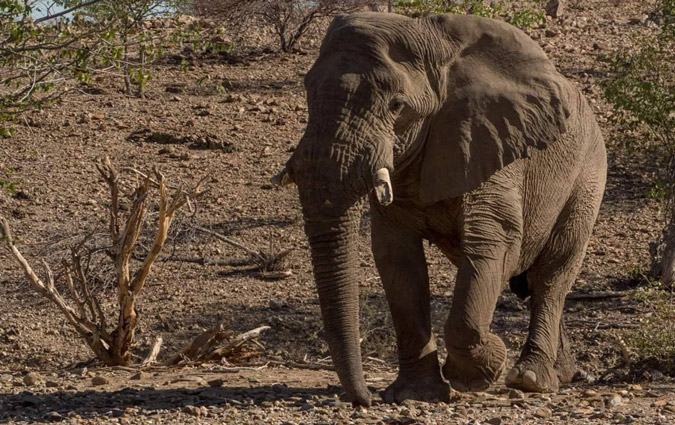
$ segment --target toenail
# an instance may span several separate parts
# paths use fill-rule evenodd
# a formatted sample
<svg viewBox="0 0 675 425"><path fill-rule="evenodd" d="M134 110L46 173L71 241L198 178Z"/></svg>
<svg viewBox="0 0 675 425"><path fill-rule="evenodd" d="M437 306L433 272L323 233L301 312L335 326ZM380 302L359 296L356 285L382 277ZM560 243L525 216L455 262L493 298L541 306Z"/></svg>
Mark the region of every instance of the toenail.
<svg viewBox="0 0 675 425"><path fill-rule="evenodd" d="M523 374L523 379L526 380L531 381L529 382L535 383L537 382L537 378L536 374L532 371L530 370L526 370Z"/></svg>
<svg viewBox="0 0 675 425"><path fill-rule="evenodd" d="M518 381L519 374L519 370L516 368L512 368L509 372L506 378L507 383L508 382L512 382L514 383Z"/></svg>

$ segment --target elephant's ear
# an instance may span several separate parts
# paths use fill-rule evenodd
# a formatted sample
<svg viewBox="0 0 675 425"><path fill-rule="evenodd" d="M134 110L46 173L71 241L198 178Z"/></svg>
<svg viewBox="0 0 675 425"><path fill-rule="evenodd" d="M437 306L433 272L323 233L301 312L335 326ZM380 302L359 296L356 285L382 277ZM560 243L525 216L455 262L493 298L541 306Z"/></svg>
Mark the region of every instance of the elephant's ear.
<svg viewBox="0 0 675 425"><path fill-rule="evenodd" d="M435 22L443 33L449 53L442 66L440 90L446 90L441 95L442 107L431 123L421 173L421 199L426 202L435 202L460 195L477 188L497 171L519 158L528 157L532 148L544 148L564 133L566 119L569 115L567 104L567 83L556 71L539 46L523 33L507 24L469 16L443 16L435 18Z"/></svg>

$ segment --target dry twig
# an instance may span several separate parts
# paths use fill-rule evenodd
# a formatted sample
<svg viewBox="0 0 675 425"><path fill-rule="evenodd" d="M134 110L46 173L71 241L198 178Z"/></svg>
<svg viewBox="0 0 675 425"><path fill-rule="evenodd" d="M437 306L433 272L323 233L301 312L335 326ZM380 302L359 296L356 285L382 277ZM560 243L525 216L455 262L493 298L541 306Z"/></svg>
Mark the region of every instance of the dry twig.
<svg viewBox="0 0 675 425"><path fill-rule="evenodd" d="M227 330L228 326L224 321L205 331L197 337L177 355L171 359L168 363L173 365L186 362L203 361L209 361L221 359L225 359L239 348L245 343L259 337L261 333L269 329L269 326L262 326L244 333L236 336L220 347L221 342L230 336L232 332Z"/></svg>
<svg viewBox="0 0 675 425"><path fill-rule="evenodd" d="M91 292L80 252L85 242L72 247L70 262L64 261L64 276L74 307L67 302L55 287L54 276L48 265L44 262L47 278L46 282L40 279L15 245L7 221L2 217L2 236L12 255L20 265L32 286L42 295L56 304L71 324L99 359L108 365L127 365L130 361L130 349L138 319L136 301L146 282L147 278L165 243L170 226L178 209L187 203L188 199L200 196L199 185L189 193L179 189L172 197L168 195L164 176L155 168L154 172L159 194L159 216L153 244L143 259L139 268L132 273L130 259L141 230L145 213L150 185L150 178L146 177L136 188L128 217L124 220L119 213L119 174L107 157L95 164L109 187L111 202L108 213L109 220L108 229L112 241L110 251L115 266L119 312L115 326L110 331L105 313L97 297ZM162 340L155 348L159 350Z"/></svg>
<svg viewBox="0 0 675 425"><path fill-rule="evenodd" d="M284 261L292 249L288 249L277 252L272 251L268 252L259 251L251 249L238 242L219 233L200 226L195 226L196 229L215 237L220 240L228 244L244 251L249 254L252 261L258 268L261 277L269 279L282 279L288 277L293 274L288 270L283 270Z"/></svg>

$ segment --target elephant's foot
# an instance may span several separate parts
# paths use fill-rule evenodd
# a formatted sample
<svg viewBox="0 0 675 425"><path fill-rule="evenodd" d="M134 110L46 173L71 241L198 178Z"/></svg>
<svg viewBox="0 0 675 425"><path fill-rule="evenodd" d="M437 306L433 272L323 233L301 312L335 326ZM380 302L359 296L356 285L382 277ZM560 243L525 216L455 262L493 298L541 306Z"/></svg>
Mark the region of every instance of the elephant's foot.
<svg viewBox="0 0 675 425"><path fill-rule="evenodd" d="M518 361L514 367L508 373L505 381L507 386L513 388L528 392L556 392L559 387L558 371L548 362L541 359L525 358Z"/></svg>
<svg viewBox="0 0 675 425"><path fill-rule="evenodd" d="M406 400L413 400L429 402L444 402L448 403L450 399L450 385L442 379L439 369L437 376L425 376L419 377L403 376L399 376L396 381L387 387L381 394L383 401L387 403L401 403Z"/></svg>
<svg viewBox="0 0 675 425"><path fill-rule="evenodd" d="M399 372L398 378L381 393L383 401L387 403L401 403L406 400L415 400L429 402L449 402L450 398L450 387L448 383L443 380L441 373L436 350L426 356L411 367L407 367Z"/></svg>
<svg viewBox="0 0 675 425"><path fill-rule="evenodd" d="M559 350L557 359L554 366L558 379L560 383L570 383L577 372L578 371L574 357L570 353L562 357Z"/></svg>
<svg viewBox="0 0 675 425"><path fill-rule="evenodd" d="M570 383L578 370L576 366L576 360L571 350L565 327L563 322L561 319L560 328L559 344L556 359L554 366L560 383Z"/></svg>
<svg viewBox="0 0 675 425"><path fill-rule="evenodd" d="M505 367L507 355L506 347L501 339L493 334L489 334L484 343L466 350L448 346L448 357L443 368L443 374L450 382L453 389L464 392L484 391L499 378Z"/></svg>

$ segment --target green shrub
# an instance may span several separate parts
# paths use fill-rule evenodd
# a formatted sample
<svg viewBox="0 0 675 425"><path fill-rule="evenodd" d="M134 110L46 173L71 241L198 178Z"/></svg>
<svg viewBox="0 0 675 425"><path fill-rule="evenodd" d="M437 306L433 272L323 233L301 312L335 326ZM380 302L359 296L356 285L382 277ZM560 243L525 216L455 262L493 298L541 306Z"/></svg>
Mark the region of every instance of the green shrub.
<svg viewBox="0 0 675 425"><path fill-rule="evenodd" d="M663 0L659 9L659 15L661 22L660 31L654 36L640 40L641 49L634 51L618 51L613 55L610 76L604 84L604 95L615 108L613 119L619 125L622 132L620 136L626 144L631 145L639 141L642 147L656 148L670 160L675 150L675 0Z"/></svg>
<svg viewBox="0 0 675 425"><path fill-rule="evenodd" d="M637 356L639 362L655 362L664 370L675 374L675 298L668 288L675 288L675 193L673 189L675 184L675 0L662 0L658 7L656 17L660 27L656 34L641 39L638 48L632 51L619 51L613 54L609 77L604 83L604 95L614 107L612 120L619 126L619 133L614 135L635 155L642 154L662 162L658 168L662 171L647 197L663 201L666 220L661 240L653 245L650 277L660 279L637 291L634 297L643 303L646 313L641 328L626 335L626 343Z"/></svg>
<svg viewBox="0 0 675 425"><path fill-rule="evenodd" d="M526 29L534 27L539 25L543 23L545 19L545 13L542 11L536 11L530 8L525 8L520 10L515 11L511 17L508 21L511 24L522 29Z"/></svg>
<svg viewBox="0 0 675 425"><path fill-rule="evenodd" d="M0 168L0 192L3 192L9 195L13 195L16 192L19 181L12 177L14 170L10 168L5 168L7 169Z"/></svg>
<svg viewBox="0 0 675 425"><path fill-rule="evenodd" d="M663 291L659 284L644 288L639 288L635 291L634 298L641 303L643 310L643 318L639 329L629 331L625 333L624 340L629 350L632 354L632 360L636 369L642 369L646 366L659 369L660 371L675 376L675 295L671 292Z"/></svg>

